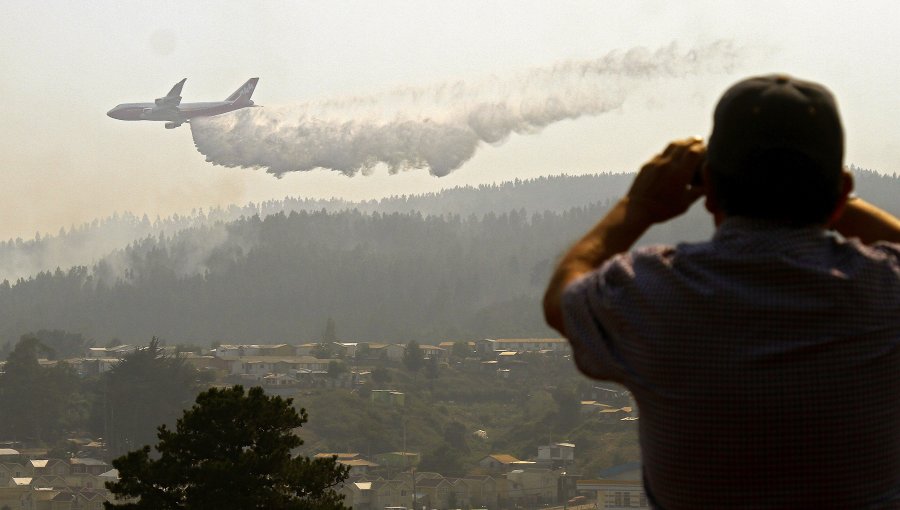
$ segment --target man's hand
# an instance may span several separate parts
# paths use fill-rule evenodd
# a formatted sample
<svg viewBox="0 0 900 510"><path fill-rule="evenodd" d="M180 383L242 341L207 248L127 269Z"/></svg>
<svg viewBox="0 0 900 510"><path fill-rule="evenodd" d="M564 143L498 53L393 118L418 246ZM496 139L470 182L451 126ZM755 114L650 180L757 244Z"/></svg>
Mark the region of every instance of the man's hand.
<svg viewBox="0 0 900 510"><path fill-rule="evenodd" d="M626 195L632 208L636 208L647 215L647 219L653 223L663 222L683 214L691 204L703 195L703 188L697 183L692 186L705 160L705 146L700 138L690 138L671 142L662 153L657 155L642 167Z"/></svg>
<svg viewBox="0 0 900 510"><path fill-rule="evenodd" d="M610 210L597 225L572 247L559 263L545 293L543 304L546 322L565 336L561 303L562 294L568 284L583 275L597 268L611 257L629 249L652 224L665 221L684 213L703 193L702 187L692 187L691 182L703 163L706 148L698 137L673 141L666 149L643 166L634 181L627 195Z"/></svg>

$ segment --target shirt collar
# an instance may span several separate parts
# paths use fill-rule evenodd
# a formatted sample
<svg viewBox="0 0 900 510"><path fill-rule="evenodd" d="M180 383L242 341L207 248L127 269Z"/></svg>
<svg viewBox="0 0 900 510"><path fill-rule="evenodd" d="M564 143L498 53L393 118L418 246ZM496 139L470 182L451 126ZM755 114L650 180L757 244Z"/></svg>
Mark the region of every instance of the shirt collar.
<svg viewBox="0 0 900 510"><path fill-rule="evenodd" d="M831 244L840 235L821 226L812 226L796 227L769 220L744 217L728 217L720 224L713 237L713 243L725 247L754 252L765 251L798 251L817 250Z"/></svg>

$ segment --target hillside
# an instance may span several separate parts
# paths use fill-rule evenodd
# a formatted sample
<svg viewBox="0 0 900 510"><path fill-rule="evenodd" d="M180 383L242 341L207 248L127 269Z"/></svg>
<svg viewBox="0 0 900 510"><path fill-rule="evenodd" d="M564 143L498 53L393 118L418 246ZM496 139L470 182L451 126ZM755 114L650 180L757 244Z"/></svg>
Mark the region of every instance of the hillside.
<svg viewBox="0 0 900 510"><path fill-rule="evenodd" d="M191 214L151 219L145 215L140 216L127 212L62 229L56 234L39 233L32 239L10 239L0 243L0 281L7 279L12 282L45 271L82 265L91 266L114 251L148 238L172 237L186 230L196 229L256 216L263 218L280 212L319 211L337 212L355 210L367 213L419 212L425 216L448 214L481 216L490 212L523 210L528 213L565 210L615 198L623 194L631 177L621 174L558 176L475 187L455 187L438 193L393 196L377 200L355 202L339 199L324 200L295 197L242 205L194 210Z"/></svg>
<svg viewBox="0 0 900 510"><path fill-rule="evenodd" d="M558 177L491 187L450 191L440 195L383 201L384 212L304 210L243 217L235 221L215 221L143 239L111 253L93 265L47 271L0 286L0 345L37 329L58 329L82 334L102 345L115 338L136 343L155 335L174 343L253 342L304 342L318 339L329 316L335 320L340 337L350 340L391 341L460 339L496 336L543 336L550 333L540 318L538 300L557 254L604 214L608 200L562 209L566 189L581 201L596 189L598 197L621 189L622 176ZM641 243L704 239L713 231L709 216L697 205L682 218L649 231ZM900 179L857 169L858 190L868 199L900 215ZM447 212L435 216L418 212L388 212L416 202L424 209L452 211L451 204L498 208L482 214ZM506 205L531 203L531 208L501 208Z"/></svg>

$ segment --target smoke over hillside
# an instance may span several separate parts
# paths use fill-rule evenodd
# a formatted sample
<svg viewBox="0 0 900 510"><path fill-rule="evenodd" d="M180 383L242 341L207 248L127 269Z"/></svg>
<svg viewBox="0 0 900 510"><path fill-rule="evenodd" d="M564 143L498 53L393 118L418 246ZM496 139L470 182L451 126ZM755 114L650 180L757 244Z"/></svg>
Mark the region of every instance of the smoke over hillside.
<svg viewBox="0 0 900 510"><path fill-rule="evenodd" d="M652 80L730 71L740 60L742 53L728 42L720 41L684 51L673 44L652 52L642 48L612 52L598 59L562 62L549 67L533 69L507 79L494 78L472 82L455 81L421 88L403 88L374 96L345 98L273 108L243 109L231 115L197 119L191 125L195 146L211 163L229 167L263 168L278 176L288 172L326 168L352 176L359 172L366 174L379 164L385 164L391 173L414 168L427 168L432 175L443 176L460 167L473 156L481 143L500 144L512 134L532 134L557 121L599 115L622 106L631 91Z"/></svg>

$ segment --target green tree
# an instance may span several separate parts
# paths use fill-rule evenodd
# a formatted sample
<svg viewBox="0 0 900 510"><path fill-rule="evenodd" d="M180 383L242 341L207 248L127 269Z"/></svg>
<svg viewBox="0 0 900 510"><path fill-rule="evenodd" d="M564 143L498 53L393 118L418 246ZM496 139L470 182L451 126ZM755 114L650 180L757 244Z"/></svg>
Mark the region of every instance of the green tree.
<svg viewBox="0 0 900 510"><path fill-rule="evenodd" d="M337 341L336 329L335 322L331 317L328 317L326 323L324 331L322 335L322 344L331 344Z"/></svg>
<svg viewBox="0 0 900 510"><path fill-rule="evenodd" d="M456 359L460 359L461 360L473 355L473 351L466 341L458 341L453 343L451 351L451 356Z"/></svg>
<svg viewBox="0 0 900 510"><path fill-rule="evenodd" d="M443 442L433 450L429 451L424 454L418 467L422 471L430 471L439 473L448 476L461 476L465 470L461 452L455 449L445 442Z"/></svg>
<svg viewBox="0 0 900 510"><path fill-rule="evenodd" d="M557 406L557 412L556 416L557 422L563 429L568 429L574 427L579 422L580 416L580 399L574 387L570 385L561 385L552 390L551 394Z"/></svg>
<svg viewBox="0 0 900 510"><path fill-rule="evenodd" d="M423 363L425 375L429 382L429 387L433 390L434 385L434 381L439 377L440 373L440 369L438 361L436 357L431 357L425 359Z"/></svg>
<svg viewBox="0 0 900 510"><path fill-rule="evenodd" d="M198 373L183 357L167 355L159 345L159 340L154 337L146 347L139 348L127 355L101 378L98 384L91 425L96 435L103 437L112 453L118 454L151 442L154 437L154 425L161 423L173 423L182 411L189 406L198 389Z"/></svg>
<svg viewBox="0 0 900 510"><path fill-rule="evenodd" d="M470 451L467 440L466 427L457 421L453 420L447 424L444 430L444 441L454 450L467 455Z"/></svg>
<svg viewBox="0 0 900 510"><path fill-rule="evenodd" d="M72 333L62 330L40 330L28 336L33 336L39 340L41 344L47 348L47 355L49 359L54 360L64 359L78 357L84 357L88 348L93 347L93 341L86 339L80 334Z"/></svg>
<svg viewBox="0 0 900 510"><path fill-rule="evenodd" d="M423 352L418 343L414 339L407 344L407 345L403 355L402 361L405 367L411 372L416 373L423 367L424 361L424 357Z"/></svg>
<svg viewBox="0 0 900 510"><path fill-rule="evenodd" d="M340 378L341 375L347 373L349 370L345 362L337 361L333 360L328 363L328 367L327 372L329 378L336 379Z"/></svg>
<svg viewBox="0 0 900 510"><path fill-rule="evenodd" d="M119 472L119 481L107 483L107 487L121 503L104 503L105 509L150 510L225 510L229 509L344 510L343 497L333 489L346 478L350 469L336 463L334 458L314 459L290 453L304 442L293 432L308 420L304 408L297 412L290 399L266 395L260 387L253 387L246 394L240 385L225 389L211 389L198 395L194 406L179 419L174 431L163 425L158 428L157 455L150 456L150 445L113 460L113 465Z"/></svg>
<svg viewBox="0 0 900 510"><path fill-rule="evenodd" d="M382 367L377 367L372 370L371 376L373 382L379 385L383 385L392 381L392 376L389 369Z"/></svg>
<svg viewBox="0 0 900 510"><path fill-rule="evenodd" d="M0 436L21 440L31 440L39 443L52 442L64 436L66 428L79 426L77 407L81 402L77 397L80 385L77 374L66 363L58 363L54 366L45 368L40 365L38 359L50 352L37 338L31 335L24 335L9 354L0 382L0 407L3 411L3 416L0 420Z"/></svg>

